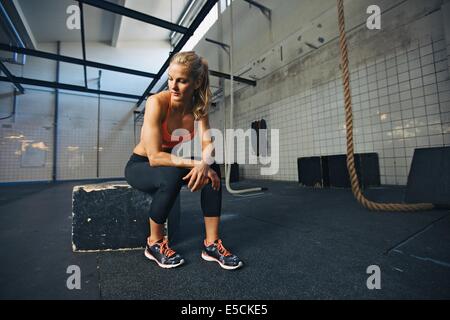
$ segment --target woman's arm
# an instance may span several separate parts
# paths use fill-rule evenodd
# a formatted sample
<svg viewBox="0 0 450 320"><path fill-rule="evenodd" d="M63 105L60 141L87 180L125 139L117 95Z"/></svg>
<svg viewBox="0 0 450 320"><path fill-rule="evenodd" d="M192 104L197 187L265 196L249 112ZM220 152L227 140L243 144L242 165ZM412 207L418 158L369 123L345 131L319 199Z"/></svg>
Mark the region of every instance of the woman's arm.
<svg viewBox="0 0 450 320"><path fill-rule="evenodd" d="M195 166L183 179L185 180L189 179L188 186L192 191L197 191L210 180L212 184L214 190L219 190L220 186L220 181L217 174L214 170L209 167L215 160L214 157L214 153L215 149L211 139L209 121L208 116L204 116L199 122L199 133L201 141L202 147L202 159L199 165Z"/></svg>
<svg viewBox="0 0 450 320"><path fill-rule="evenodd" d="M202 161L207 164L210 165L215 161L214 156L215 158L215 150L214 146L210 132L210 129L209 118L207 114L206 116L199 120L199 134L201 139L202 151Z"/></svg>
<svg viewBox="0 0 450 320"><path fill-rule="evenodd" d="M172 166L186 168L192 168L200 163L202 161L181 158L161 150L162 141L161 122L162 107L163 103L160 98L151 96L147 99L143 125L142 130L141 137L145 151L149 160L150 166Z"/></svg>

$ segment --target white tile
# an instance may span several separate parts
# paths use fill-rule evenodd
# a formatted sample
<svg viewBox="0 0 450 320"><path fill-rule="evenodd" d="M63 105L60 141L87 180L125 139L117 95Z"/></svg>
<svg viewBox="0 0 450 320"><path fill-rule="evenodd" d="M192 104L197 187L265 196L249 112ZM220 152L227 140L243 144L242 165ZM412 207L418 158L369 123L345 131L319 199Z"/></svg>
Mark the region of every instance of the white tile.
<svg viewBox="0 0 450 320"><path fill-rule="evenodd" d="M416 137L427 137L428 135L428 128L424 125L426 125L426 118L425 121L417 122L416 121L415 133ZM418 126L421 125L423 126Z"/></svg>
<svg viewBox="0 0 450 320"><path fill-rule="evenodd" d="M449 74L447 70L445 70L443 71L437 72L436 75L436 81L439 83L445 81L449 79Z"/></svg>
<svg viewBox="0 0 450 320"><path fill-rule="evenodd" d="M385 70L384 69L380 71L377 71L376 76L377 80L382 80L387 78L387 74Z"/></svg>
<svg viewBox="0 0 450 320"><path fill-rule="evenodd" d="M389 100L390 104L395 103L400 101L400 95L398 94L393 94L389 95Z"/></svg>
<svg viewBox="0 0 450 320"><path fill-rule="evenodd" d="M413 118L413 113L412 109L406 109L401 111L402 113L402 117L405 119L409 119Z"/></svg>
<svg viewBox="0 0 450 320"><path fill-rule="evenodd" d="M406 91L410 92L408 91L411 89L410 82L408 81L406 81L399 84L399 90L402 94L405 90Z"/></svg>
<svg viewBox="0 0 450 320"><path fill-rule="evenodd" d="M445 146L450 146L450 133L445 134L443 136L443 140L445 141L443 141Z"/></svg>
<svg viewBox="0 0 450 320"><path fill-rule="evenodd" d="M413 79L418 78L422 76L422 73L420 68L416 68L418 69L414 69L410 70L410 78Z"/></svg>
<svg viewBox="0 0 450 320"><path fill-rule="evenodd" d="M438 103L439 102L438 97L438 95L436 94L432 94L434 95L429 95L425 96L425 104L428 105L433 105Z"/></svg>
<svg viewBox="0 0 450 320"><path fill-rule="evenodd" d="M408 62L408 68L409 70L416 69L421 67L421 64L420 59L415 59L417 60L412 60Z"/></svg>
<svg viewBox="0 0 450 320"><path fill-rule="evenodd" d="M439 82L438 85L438 90L439 92L446 91L450 90L450 80L444 80L446 81Z"/></svg>
<svg viewBox="0 0 450 320"><path fill-rule="evenodd" d="M424 95L424 92L422 87L418 87L420 88L412 89L411 94L412 98L416 98L425 96Z"/></svg>
<svg viewBox="0 0 450 320"><path fill-rule="evenodd" d="M388 79L393 77L397 77L397 72L396 68L391 68L387 69L387 75Z"/></svg>
<svg viewBox="0 0 450 320"><path fill-rule="evenodd" d="M436 72L441 72L439 71L447 70L449 66L448 64L448 60L446 58L445 60L438 62L435 64Z"/></svg>
<svg viewBox="0 0 450 320"><path fill-rule="evenodd" d="M416 50L409 51L407 55L408 55L408 60L411 61L417 59L421 58L420 57L419 51L418 49L414 49Z"/></svg>
<svg viewBox="0 0 450 320"><path fill-rule="evenodd" d="M430 125L428 127L428 133L430 136L433 135L440 135L444 132L442 132L442 127L440 123L432 125Z"/></svg>
<svg viewBox="0 0 450 320"><path fill-rule="evenodd" d="M398 83L398 80L396 76L392 76L387 79L388 89L389 91L389 87L394 85Z"/></svg>
<svg viewBox="0 0 450 320"><path fill-rule="evenodd" d="M442 146L444 143L443 135L441 134L437 135L430 135L430 146Z"/></svg>
<svg viewBox="0 0 450 320"><path fill-rule="evenodd" d="M450 91L445 91L443 92L439 92L439 100L441 103L444 102L450 101Z"/></svg>
<svg viewBox="0 0 450 320"><path fill-rule="evenodd" d="M427 115L431 115L438 114L440 113L439 106L439 104L428 105L427 103L426 108Z"/></svg>
<svg viewBox="0 0 450 320"><path fill-rule="evenodd" d="M426 85L435 84L436 82L436 76L435 74L431 74L431 75L424 76L423 79L423 84Z"/></svg>
<svg viewBox="0 0 450 320"><path fill-rule="evenodd" d="M434 60L435 62L439 62L447 59L447 54L446 50L441 50L434 53Z"/></svg>
<svg viewBox="0 0 450 320"><path fill-rule="evenodd" d="M409 100L413 97L411 97L411 92L409 91L403 91L405 92L401 92L400 95L400 100L402 101Z"/></svg>
<svg viewBox="0 0 450 320"><path fill-rule="evenodd" d="M427 95L433 94L437 93L437 86L436 84L432 84L430 85L424 86L424 94Z"/></svg>
<svg viewBox="0 0 450 320"><path fill-rule="evenodd" d="M429 137L427 136L419 136L421 137L416 137L416 138L417 144L416 142L417 147L420 147L429 146Z"/></svg>
<svg viewBox="0 0 450 320"><path fill-rule="evenodd" d="M432 45L430 43L429 45L421 47L420 48L420 54L421 56L425 56L432 53L433 51Z"/></svg>
<svg viewBox="0 0 450 320"><path fill-rule="evenodd" d="M445 40L443 39L436 41L432 43L433 49L434 51L438 51L445 50L446 46Z"/></svg>
<svg viewBox="0 0 450 320"><path fill-rule="evenodd" d="M400 74L408 71L409 69L408 65L405 60L405 63L404 63L397 65L397 73ZM416 66L412 68L416 68L419 66Z"/></svg>
<svg viewBox="0 0 450 320"><path fill-rule="evenodd" d="M434 58L432 54L428 54L430 55L422 56L420 60L421 61L421 65L424 66L429 65L427 64L432 64L434 62Z"/></svg>
<svg viewBox="0 0 450 320"><path fill-rule="evenodd" d="M424 97L417 97L412 100L413 102L413 107L417 107L426 105L425 104L425 100Z"/></svg>
<svg viewBox="0 0 450 320"><path fill-rule="evenodd" d="M397 64L396 59L394 58L390 58L392 59L388 59L386 62L386 68L389 69L396 66Z"/></svg>
<svg viewBox="0 0 450 320"><path fill-rule="evenodd" d="M435 73L435 69L433 64L428 64L430 65L424 66L422 68L422 75L434 74Z"/></svg>

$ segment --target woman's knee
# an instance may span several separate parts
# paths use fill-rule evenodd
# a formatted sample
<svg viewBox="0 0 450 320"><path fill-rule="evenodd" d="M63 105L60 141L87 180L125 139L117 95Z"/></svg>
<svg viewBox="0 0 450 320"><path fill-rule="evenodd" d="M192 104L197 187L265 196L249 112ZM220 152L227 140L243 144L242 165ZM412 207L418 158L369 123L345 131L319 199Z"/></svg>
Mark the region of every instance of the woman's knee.
<svg viewBox="0 0 450 320"><path fill-rule="evenodd" d="M187 173L182 170L178 170L181 168L177 168L173 167L171 169L167 170L165 170L165 173L163 177L160 182L160 187L165 190L173 190L177 191L177 190L181 189L184 180L182 179ZM172 170L175 169L177 170Z"/></svg>

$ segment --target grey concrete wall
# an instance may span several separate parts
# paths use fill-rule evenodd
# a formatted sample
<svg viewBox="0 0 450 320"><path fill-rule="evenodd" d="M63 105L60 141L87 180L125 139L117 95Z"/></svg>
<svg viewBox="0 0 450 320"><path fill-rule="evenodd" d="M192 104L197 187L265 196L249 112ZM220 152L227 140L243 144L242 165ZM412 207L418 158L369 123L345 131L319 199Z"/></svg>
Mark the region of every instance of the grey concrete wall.
<svg viewBox="0 0 450 320"><path fill-rule="evenodd" d="M135 100L106 96L102 96L99 100L97 95L59 90L59 110L57 134L57 180L97 178L97 114L100 109L99 148L99 178L123 177L123 169L135 145L133 128ZM56 127L54 123L55 94L53 89L23 85L26 90L24 95L18 95L15 116L0 121L0 163L0 182L34 181L51 180L52 176L54 140L53 135ZM159 41L151 43L126 42L115 48L100 42L88 42L86 51L88 60L156 73L167 57L169 47L168 43ZM152 79L114 72L102 71L101 90L120 92L138 95L142 94ZM56 82L56 62L28 56L25 66L6 64L10 71L17 76ZM61 62L59 82L83 86L84 80L83 67ZM0 81L0 118L8 116L13 110L13 85ZM78 58L82 57L80 43L61 43L61 54ZM98 69L88 68L88 88L97 89ZM39 50L56 53L56 43L39 43Z"/></svg>
<svg viewBox="0 0 450 320"><path fill-rule="evenodd" d="M284 180L297 180L297 157L346 153L341 74L340 76L336 1L332 0L311 1L283 0L258 0L273 11L269 21L259 10L242 1L236 0L233 5L233 23L230 24L230 9L225 10L205 36L231 44L229 25L233 26L233 72L244 77L257 79L257 87L239 84L235 86L234 127L248 130L252 121L263 118L268 121L269 129L280 129L280 170L273 176L260 176L260 169L264 165L241 165L241 175L245 177ZM381 0L376 3L382 9L381 30L367 30L365 23L368 16L365 9L374 3L368 0L344 0L349 42L356 152L378 152L380 159L382 182L388 184L405 184L414 148L449 145L449 46L449 1L435 0ZM18 96L18 107L14 118L2 120L0 131L2 144L0 182L51 179L54 93L46 89L29 87L26 95ZM58 179L92 178L95 173L97 96L60 92L59 160ZM132 109L133 101L101 97L101 176L121 176L122 168L134 144ZM163 45L138 44L113 49L98 42L88 45L88 59L152 71L164 61L168 48ZM30 57L26 67L11 66L13 73L27 77L55 81L55 62ZM102 89L140 94L148 83L148 79L131 79L118 74L105 72ZM229 73L228 58L222 49L203 40L194 49L209 60L210 68ZM82 68L61 64L61 82L83 84ZM6 116L12 109L11 84L0 83L0 116ZM211 112L211 126L217 128L223 128L223 102ZM61 53L81 57L80 46L65 42ZM90 86L95 87L96 69L89 69ZM56 44L40 44L41 49L55 52ZM225 93L229 95L229 80L225 81ZM221 85L216 78L211 78L214 87ZM241 147L238 153L246 155L249 151ZM37 160L38 166L30 165L30 160ZM229 96L225 101L229 111Z"/></svg>
<svg viewBox="0 0 450 320"><path fill-rule="evenodd" d="M344 2L349 51L354 117L354 136L356 152L375 152L379 154L382 183L405 185L414 148L450 145L450 139L450 87L448 79L448 37L444 31L448 29L446 15L448 3L436 0L376 1L349 0ZM252 121L263 118L268 121L269 129L280 129L280 171L272 176L260 176L261 165L241 165L241 174L245 177L282 180L297 180L297 157L346 153L344 114L339 54L336 1L280 1L260 1L273 10L271 23L256 8L250 8L241 1L234 1L234 70L240 75L257 78L258 86L238 85L235 90L234 128L249 129ZM370 30L366 27L367 7L375 3L381 7L381 30ZM213 60L216 53L208 44L200 43L197 50ZM211 115L211 122L219 126L224 122L222 107ZM229 39L228 24L224 18L223 27L223 39ZM219 35L217 26L210 31L212 36ZM241 148L240 152L249 153Z"/></svg>

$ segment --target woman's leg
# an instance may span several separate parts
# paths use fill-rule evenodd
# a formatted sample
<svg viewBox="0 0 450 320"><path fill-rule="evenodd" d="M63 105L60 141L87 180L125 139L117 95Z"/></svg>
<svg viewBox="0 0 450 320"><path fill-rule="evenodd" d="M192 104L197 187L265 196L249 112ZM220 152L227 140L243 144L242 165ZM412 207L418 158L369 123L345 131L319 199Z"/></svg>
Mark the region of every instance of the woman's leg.
<svg viewBox="0 0 450 320"><path fill-rule="evenodd" d="M206 239L210 244L219 238L219 229L220 219L222 200L222 186L221 184L219 190L215 191L212 187L211 182L202 188L201 195L201 206L204 217L206 237ZM216 172L220 181L221 179L220 166L215 162L209 167Z"/></svg>
<svg viewBox="0 0 450 320"><path fill-rule="evenodd" d="M150 243L159 240L164 236L164 224L170 212L179 193L183 183L182 177L187 174L190 170L176 167L151 167L144 157L134 157L134 161L129 161L125 170L125 176L127 181L132 187L144 192L152 194L152 202L149 214L150 232Z"/></svg>
<svg viewBox="0 0 450 320"><path fill-rule="evenodd" d="M220 217L210 217L204 216L205 229L206 235L206 239L207 243L214 243L215 240L219 239L219 231Z"/></svg>
<svg viewBox="0 0 450 320"><path fill-rule="evenodd" d="M217 192L211 186L213 185L209 184L203 187L201 197L201 203L205 224L206 238L204 241L204 247L201 255L204 260L216 262L223 268L229 270L233 270L242 267L243 263L237 256L233 254L224 247L219 236L219 228L221 211L222 197L222 184ZM216 172L221 180L220 168L215 162L210 167Z"/></svg>
<svg viewBox="0 0 450 320"><path fill-rule="evenodd" d="M181 265L185 262L182 257L169 247L168 242L163 233L164 223L179 193L183 181L182 177L188 173L184 169L175 167L151 167L146 157L133 154L125 169L125 177L128 183L133 187L144 192L152 193L152 202L149 214L150 232L150 236L147 241L147 245L144 253L147 258L154 261L162 268L173 268Z"/></svg>

